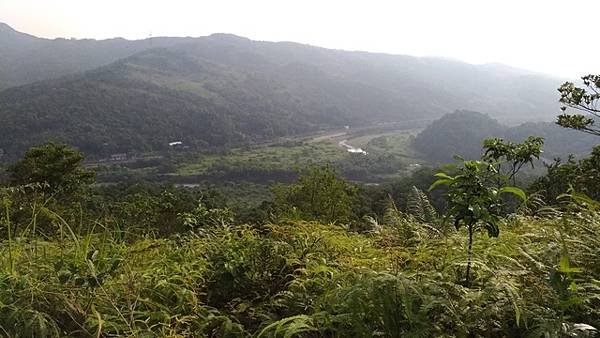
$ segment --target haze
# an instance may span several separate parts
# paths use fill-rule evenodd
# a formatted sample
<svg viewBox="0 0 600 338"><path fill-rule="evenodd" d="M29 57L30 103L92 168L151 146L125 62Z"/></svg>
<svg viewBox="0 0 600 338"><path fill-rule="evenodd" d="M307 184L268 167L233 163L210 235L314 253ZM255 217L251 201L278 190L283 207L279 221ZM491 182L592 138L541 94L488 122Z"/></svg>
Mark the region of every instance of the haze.
<svg viewBox="0 0 600 338"><path fill-rule="evenodd" d="M190 1L180 0L164 1L116 0L94 1L66 0L45 1L25 0L3 0L0 4L0 20L23 32L42 37L91 38L102 39L116 37L138 39L153 36L201 36L219 32L233 33L253 39L275 41L293 41L331 48L424 56L436 56L454 58L476 64L496 62L549 74L572 78L591 73L600 73L600 62L596 59L600 48L589 22L582 13L600 13L600 2L595 0L551 1L547 0L457 1L434 0L416 1L280 1L275 0L247 1L222 0L216 1Z"/></svg>

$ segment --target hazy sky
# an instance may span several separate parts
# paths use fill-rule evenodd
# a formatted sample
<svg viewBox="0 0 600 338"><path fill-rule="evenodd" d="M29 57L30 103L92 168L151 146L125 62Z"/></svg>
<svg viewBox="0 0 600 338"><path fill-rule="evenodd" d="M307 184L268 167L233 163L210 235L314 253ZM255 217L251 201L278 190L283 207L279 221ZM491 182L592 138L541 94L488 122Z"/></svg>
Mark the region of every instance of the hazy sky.
<svg viewBox="0 0 600 338"><path fill-rule="evenodd" d="M499 62L514 66L567 77L577 77L589 73L600 73L600 46L596 19L600 13L600 0L373 0L365 1L343 0L164 0L0 0L0 20L20 31L43 37L109 38L118 36L133 39L155 36L201 36L219 32L231 33L261 40L279 41L286 40L333 48L414 55L440 56L458 59L473 63Z"/></svg>

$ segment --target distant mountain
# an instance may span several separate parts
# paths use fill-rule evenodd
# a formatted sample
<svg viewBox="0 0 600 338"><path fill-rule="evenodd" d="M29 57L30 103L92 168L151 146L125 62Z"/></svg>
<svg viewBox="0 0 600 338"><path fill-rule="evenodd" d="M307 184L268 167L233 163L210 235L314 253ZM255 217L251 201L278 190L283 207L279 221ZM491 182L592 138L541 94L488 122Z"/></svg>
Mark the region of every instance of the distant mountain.
<svg viewBox="0 0 600 338"><path fill-rule="evenodd" d="M556 92L561 80L511 68L479 66L443 59L332 50L288 42L261 42L227 34L218 34L197 38L157 38L135 41L121 39L91 40L40 39L13 30L3 24L0 32L0 53L0 85L6 89L0 92L0 146L10 155L50 138L73 144L88 152L102 154L117 151L146 151L166 148L169 141L180 140L193 147L204 148L246 143L325 128L393 121L436 118L457 108L485 111L494 117L505 121L551 119L557 111Z"/></svg>
<svg viewBox="0 0 600 338"><path fill-rule="evenodd" d="M0 89L31 83L37 81L54 78L89 70L111 63L117 60L154 47L164 47L190 40L189 38L157 38L134 41L119 38L104 40L98 40L86 39L82 40L68 39L51 39L38 38L28 34L18 32L4 23L0 23Z"/></svg>
<svg viewBox="0 0 600 338"><path fill-rule="evenodd" d="M560 127L553 123L545 122L531 122L511 127L501 124L490 116L476 112L459 110L453 113L445 115L441 118L433 122L414 138L413 144L428 160L441 163L453 161L453 156L458 155L467 159L478 159L481 155L482 143L485 138L496 137L516 142L521 142L529 136L539 136L544 138L543 156L547 161L557 157L565 158L570 154L578 155L580 158L588 155L591 151L593 146L600 143L599 137Z"/></svg>

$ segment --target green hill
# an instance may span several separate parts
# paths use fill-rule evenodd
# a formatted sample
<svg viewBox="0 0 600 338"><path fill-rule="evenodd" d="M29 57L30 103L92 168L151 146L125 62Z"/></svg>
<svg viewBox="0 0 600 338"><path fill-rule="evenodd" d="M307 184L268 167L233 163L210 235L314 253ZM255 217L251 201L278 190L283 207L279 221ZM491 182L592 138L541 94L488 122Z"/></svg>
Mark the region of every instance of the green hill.
<svg viewBox="0 0 600 338"><path fill-rule="evenodd" d="M470 111L458 111L448 114L433 122L418 135L414 139L413 144L427 159L436 162L451 162L454 154L470 159L480 158L482 141L486 138L495 137L503 138L515 142L520 142L530 136L540 136L544 138L544 152L542 156L547 160L551 160L556 157L564 158L571 154L583 156L589 154L593 146L599 142L596 137L560 127L550 122L530 122L511 127L502 124L488 115Z"/></svg>

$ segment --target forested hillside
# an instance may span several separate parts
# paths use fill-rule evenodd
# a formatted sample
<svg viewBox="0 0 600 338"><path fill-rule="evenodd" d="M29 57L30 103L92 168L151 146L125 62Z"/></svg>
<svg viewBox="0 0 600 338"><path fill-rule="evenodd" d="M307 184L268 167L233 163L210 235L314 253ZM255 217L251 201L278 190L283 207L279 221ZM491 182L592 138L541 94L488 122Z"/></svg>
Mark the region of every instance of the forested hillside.
<svg viewBox="0 0 600 338"><path fill-rule="evenodd" d="M521 142L529 136L536 136L543 137L545 143L543 156L548 162L557 157L567 158L571 154L581 157L587 155L598 142L596 137L560 127L555 124L547 122L530 122L511 127L502 124L488 115L470 111L458 111L446 115L432 123L414 138L413 146L423 154L428 160L441 163L452 161L454 155L459 155L469 159L477 159L481 154L481 146L484 139L493 137L506 139L515 142Z"/></svg>
<svg viewBox="0 0 600 338"><path fill-rule="evenodd" d="M0 147L13 158L28 147L47 139L63 141L76 146L92 155L105 155L113 152L159 150L167 148L170 141L181 140L191 147L202 149L239 144L321 129L396 121L433 119L459 107L488 112L494 117L505 120L521 120L550 119L558 107L552 93L561 81L535 74L502 66L477 66L450 60L333 50L286 42L279 43L255 41L231 35L219 34L198 38L155 38L143 41L111 40L44 40L16 32L4 25L0 32L0 41L7 41L1 52L0 72L4 87L12 87L0 92L0 115L2 119ZM22 86L15 86L41 79L46 80Z"/></svg>

